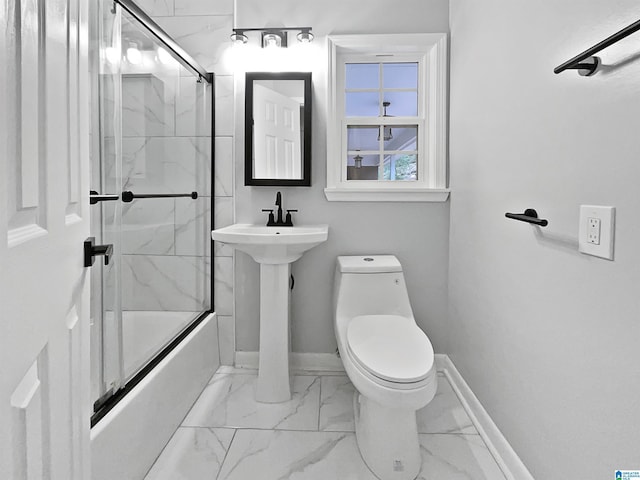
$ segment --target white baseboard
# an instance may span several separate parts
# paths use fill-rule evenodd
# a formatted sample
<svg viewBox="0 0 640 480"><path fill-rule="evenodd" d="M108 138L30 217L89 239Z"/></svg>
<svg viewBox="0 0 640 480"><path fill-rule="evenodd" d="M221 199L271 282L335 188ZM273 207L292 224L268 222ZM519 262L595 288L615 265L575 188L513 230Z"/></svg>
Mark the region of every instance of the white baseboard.
<svg viewBox="0 0 640 480"><path fill-rule="evenodd" d="M319 372L332 372L344 374L344 368L340 359L337 355L329 353L302 353L292 352L290 355L290 367L292 371ZM258 361L259 357L258 352L235 352L235 365L238 368L253 369L258 369Z"/></svg>
<svg viewBox="0 0 640 480"><path fill-rule="evenodd" d="M485 443L503 472L507 480L535 480L486 411L447 355L440 354L435 356L438 370L444 372Z"/></svg>

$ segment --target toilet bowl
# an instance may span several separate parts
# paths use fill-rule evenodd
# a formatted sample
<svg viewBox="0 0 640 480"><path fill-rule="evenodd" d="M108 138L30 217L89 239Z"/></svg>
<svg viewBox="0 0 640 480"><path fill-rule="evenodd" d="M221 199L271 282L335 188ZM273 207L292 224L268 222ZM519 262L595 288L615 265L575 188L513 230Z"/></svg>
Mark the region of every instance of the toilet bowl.
<svg viewBox="0 0 640 480"><path fill-rule="evenodd" d="M412 480L419 474L421 459L417 428L416 411L429 403L437 391L437 377L432 346L428 338L417 325L410 305L401 265L394 255L373 255L369 256L339 256L336 264L333 301L334 325L339 352L346 372L355 388L354 405L357 442L362 458L373 473L382 480Z"/></svg>

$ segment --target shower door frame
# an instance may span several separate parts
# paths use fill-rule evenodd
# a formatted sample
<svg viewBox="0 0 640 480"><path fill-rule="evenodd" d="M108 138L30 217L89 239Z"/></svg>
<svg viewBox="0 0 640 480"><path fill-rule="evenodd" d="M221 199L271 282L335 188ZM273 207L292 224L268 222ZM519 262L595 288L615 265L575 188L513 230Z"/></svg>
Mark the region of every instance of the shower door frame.
<svg viewBox="0 0 640 480"><path fill-rule="evenodd" d="M211 176L210 181L210 230L214 230L215 173L215 74L207 71L181 47L152 19L131 0L113 0L114 6L119 5L152 34L156 39L173 53L183 65L197 75L199 83L205 80L209 85L211 106L210 129L210 138L211 142L210 157ZM123 386L108 397L99 399L100 404L91 416L91 424L92 428L103 418L166 357L201 323L211 314L215 312L214 304L214 242L209 234L211 260L209 267L210 288L209 295L209 309L204 311L194 319L176 336L141 368L138 372L125 382Z"/></svg>

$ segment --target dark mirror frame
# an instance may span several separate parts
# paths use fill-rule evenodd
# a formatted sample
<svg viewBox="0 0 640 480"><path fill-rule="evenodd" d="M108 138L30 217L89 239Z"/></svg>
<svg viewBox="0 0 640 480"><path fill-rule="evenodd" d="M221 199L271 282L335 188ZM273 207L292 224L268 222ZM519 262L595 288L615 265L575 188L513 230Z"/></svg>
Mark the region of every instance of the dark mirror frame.
<svg viewBox="0 0 640 480"><path fill-rule="evenodd" d="M311 162L312 98L312 72L284 72L280 73L264 72L247 72L245 86L245 185L250 186L311 186ZM304 124L302 170L302 179L253 179L253 84L254 80L304 80L304 114L303 118Z"/></svg>

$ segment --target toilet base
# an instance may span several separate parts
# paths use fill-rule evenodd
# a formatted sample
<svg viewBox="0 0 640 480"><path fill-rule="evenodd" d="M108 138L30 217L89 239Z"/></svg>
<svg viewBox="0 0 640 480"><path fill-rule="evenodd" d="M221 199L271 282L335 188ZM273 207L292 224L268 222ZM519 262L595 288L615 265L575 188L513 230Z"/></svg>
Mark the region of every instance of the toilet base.
<svg viewBox="0 0 640 480"><path fill-rule="evenodd" d="M421 456L417 428L416 411L409 409L395 409L384 407L355 391L354 398L355 426L357 443L362 457L371 471L381 480L412 480L416 478L421 468Z"/></svg>

